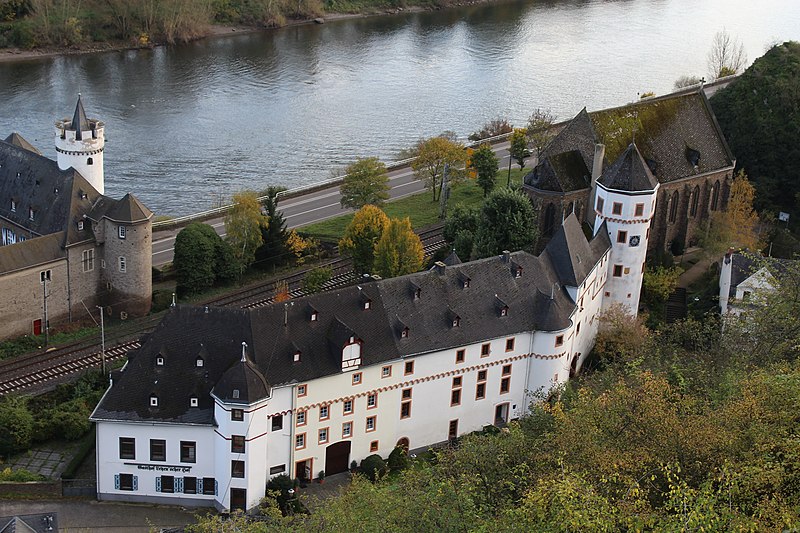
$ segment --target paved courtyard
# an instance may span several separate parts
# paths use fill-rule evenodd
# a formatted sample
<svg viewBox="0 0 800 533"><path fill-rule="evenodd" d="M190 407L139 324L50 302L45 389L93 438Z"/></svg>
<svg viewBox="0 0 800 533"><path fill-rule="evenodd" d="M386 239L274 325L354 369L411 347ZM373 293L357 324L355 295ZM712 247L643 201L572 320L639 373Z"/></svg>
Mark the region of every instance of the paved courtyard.
<svg viewBox="0 0 800 533"><path fill-rule="evenodd" d="M35 447L27 452L14 457L2 466L5 467L10 467L15 470L18 469L24 469L34 473L40 474L48 478L58 478L64 470L72 458L80 442L72 442L70 443L46 443L43 445Z"/></svg>

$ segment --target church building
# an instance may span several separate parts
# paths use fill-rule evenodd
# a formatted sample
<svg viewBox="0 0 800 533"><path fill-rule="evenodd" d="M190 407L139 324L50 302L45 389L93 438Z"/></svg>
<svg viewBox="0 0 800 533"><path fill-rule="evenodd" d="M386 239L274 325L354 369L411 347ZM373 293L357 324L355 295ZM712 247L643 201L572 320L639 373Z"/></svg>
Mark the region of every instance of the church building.
<svg viewBox="0 0 800 533"><path fill-rule="evenodd" d="M152 212L130 193L117 201L104 195L104 122L87 118L80 95L72 117L55 122L54 138L57 162L46 157L16 132L0 142L0 288L6 305L0 306L0 338L43 333L50 325L87 318L100 304L109 315L121 318L149 313L151 299L152 233L151 224Z"/></svg>

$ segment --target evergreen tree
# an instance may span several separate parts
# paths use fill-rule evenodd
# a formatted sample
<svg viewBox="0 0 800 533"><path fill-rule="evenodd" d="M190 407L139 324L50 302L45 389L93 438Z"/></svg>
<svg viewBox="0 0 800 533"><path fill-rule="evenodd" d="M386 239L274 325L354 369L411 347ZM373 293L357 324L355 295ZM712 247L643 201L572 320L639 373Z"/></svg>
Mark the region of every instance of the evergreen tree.
<svg viewBox="0 0 800 533"><path fill-rule="evenodd" d="M477 183L482 189L485 197L492 191L496 184L499 165L499 161L492 148L487 142L472 153L469 164L469 166L475 170L477 174Z"/></svg>
<svg viewBox="0 0 800 533"><path fill-rule="evenodd" d="M263 203L269 223L261 226L261 233L263 244L255 251L255 264L258 268L265 269L288 262L292 257L287 247L288 233L285 220L281 212L277 210L278 202L277 193L284 189L271 186L266 192L266 198Z"/></svg>

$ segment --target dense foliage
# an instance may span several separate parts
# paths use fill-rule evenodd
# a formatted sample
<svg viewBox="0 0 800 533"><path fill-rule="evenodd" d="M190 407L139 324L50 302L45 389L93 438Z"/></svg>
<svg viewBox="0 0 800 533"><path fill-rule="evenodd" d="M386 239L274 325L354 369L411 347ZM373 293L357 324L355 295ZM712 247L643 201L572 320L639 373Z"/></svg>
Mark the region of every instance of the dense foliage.
<svg viewBox="0 0 800 533"><path fill-rule="evenodd" d="M447 179L449 183L454 183L460 180L465 176L464 167L467 161L467 154L462 144L444 135L420 140L415 149L416 159L410 163L414 171L416 179L425 181L427 187L432 193L432 200L437 201L441 192L442 181L447 171Z"/></svg>
<svg viewBox="0 0 800 533"><path fill-rule="evenodd" d="M242 191L233 195L233 206L225 217L226 241L230 244L233 255L240 270L240 275L254 263L257 251L263 244L262 230L268 229L269 219L262 214L257 194L253 191Z"/></svg>
<svg viewBox="0 0 800 533"><path fill-rule="evenodd" d="M385 201L389 199L389 182L386 165L375 157L371 157L358 160L347 167L340 190L342 207L354 209L359 209L366 205L370 204L381 207Z"/></svg>
<svg viewBox="0 0 800 533"><path fill-rule="evenodd" d="M263 244L256 250L254 266L262 269L266 269L287 263L293 258L293 254L289 251L288 245L289 235L283 215L277 208L278 204L278 192L286 189L275 187L271 187L265 191L265 199L263 204L269 224L261 225L261 233Z"/></svg>
<svg viewBox="0 0 800 533"><path fill-rule="evenodd" d="M181 230L176 237L175 242L173 264L176 275L176 289L179 296L201 292L211 287L217 282L228 282L235 278L238 272L238 268L229 245L215 231L211 226L201 223L191 223Z"/></svg>
<svg viewBox="0 0 800 533"><path fill-rule="evenodd" d="M342 254L352 257L354 270L357 274L372 273L375 254L375 246L383 233L384 229L389 225L389 219L381 209L371 205L366 205L357 212L339 242L339 248Z"/></svg>
<svg viewBox="0 0 800 533"><path fill-rule="evenodd" d="M744 169L754 184L757 192L756 206L760 209L791 211L797 207L800 178L800 167L796 164L800 157L800 42L787 42L769 50L765 55L758 59L734 82L710 98L713 108L727 140L737 160L737 166Z"/></svg>
<svg viewBox="0 0 800 533"><path fill-rule="evenodd" d="M402 219L391 219L375 246L374 271L385 279L417 272L423 267L424 251L420 238L412 229L410 219L407 217Z"/></svg>
<svg viewBox="0 0 800 533"><path fill-rule="evenodd" d="M484 143L471 154L468 166L477 173L477 182L483 191L485 197L493 190L496 184L499 161L490 144Z"/></svg>

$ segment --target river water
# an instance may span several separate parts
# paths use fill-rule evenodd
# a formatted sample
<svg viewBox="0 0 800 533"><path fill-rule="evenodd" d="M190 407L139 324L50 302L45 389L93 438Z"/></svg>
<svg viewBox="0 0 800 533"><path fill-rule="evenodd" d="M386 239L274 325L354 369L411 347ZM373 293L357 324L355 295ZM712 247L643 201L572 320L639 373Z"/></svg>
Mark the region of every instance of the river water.
<svg viewBox="0 0 800 533"><path fill-rule="evenodd" d="M439 11L353 19L210 39L175 47L56 58L0 65L0 136L16 130L53 158L52 121L72 114L77 93L82 92L89 115L106 121L106 193L118 197L131 190L157 213L179 215L203 210L241 188L260 190L271 184L295 186L325 179L355 157L378 156L387 161L420 138L451 129L463 138L490 119L502 115L521 127L535 107L549 108L561 119L569 118L586 105L590 110L627 103L643 91L670 92L675 78L685 74L708 76L706 58L714 33L724 28L743 42L751 61L762 54L770 43L800 38L800 0L526 0Z"/></svg>

